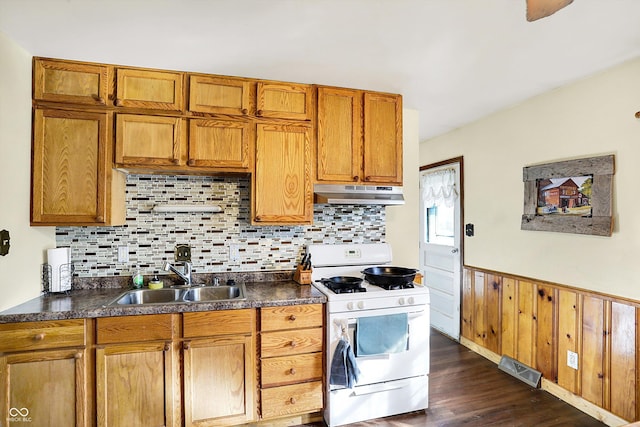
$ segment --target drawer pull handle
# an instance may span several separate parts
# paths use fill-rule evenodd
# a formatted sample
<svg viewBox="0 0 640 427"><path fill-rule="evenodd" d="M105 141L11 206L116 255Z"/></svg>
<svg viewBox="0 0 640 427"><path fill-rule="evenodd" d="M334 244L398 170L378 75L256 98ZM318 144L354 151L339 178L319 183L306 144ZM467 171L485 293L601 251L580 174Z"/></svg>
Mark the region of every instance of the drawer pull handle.
<svg viewBox="0 0 640 427"><path fill-rule="evenodd" d="M296 401L295 397L291 397L289 400L289 401L291 404L295 404L296 402Z"/></svg>
<svg viewBox="0 0 640 427"><path fill-rule="evenodd" d="M296 370L295 368L291 368L289 371L290 375L294 375L296 374Z"/></svg>
<svg viewBox="0 0 640 427"><path fill-rule="evenodd" d="M296 347L297 345L297 343L296 342L292 340L290 343L291 348L292 347Z"/></svg>
<svg viewBox="0 0 640 427"><path fill-rule="evenodd" d="M34 338L35 341L40 341L44 340L45 336L45 334L43 333L39 333L35 335Z"/></svg>
<svg viewBox="0 0 640 427"><path fill-rule="evenodd" d="M293 314L289 316L289 320L291 321L295 321L297 319L295 315L294 316Z"/></svg>

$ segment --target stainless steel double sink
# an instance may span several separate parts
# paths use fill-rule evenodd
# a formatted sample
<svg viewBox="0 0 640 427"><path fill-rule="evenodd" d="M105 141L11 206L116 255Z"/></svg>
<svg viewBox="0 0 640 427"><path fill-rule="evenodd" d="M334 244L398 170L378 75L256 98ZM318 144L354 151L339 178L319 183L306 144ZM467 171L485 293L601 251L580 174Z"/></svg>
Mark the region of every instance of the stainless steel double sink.
<svg viewBox="0 0 640 427"><path fill-rule="evenodd" d="M107 304L107 306L163 304L211 302L246 299L246 289L243 283L238 284L213 286L200 286L165 288L152 290L153 289L135 289L123 293Z"/></svg>

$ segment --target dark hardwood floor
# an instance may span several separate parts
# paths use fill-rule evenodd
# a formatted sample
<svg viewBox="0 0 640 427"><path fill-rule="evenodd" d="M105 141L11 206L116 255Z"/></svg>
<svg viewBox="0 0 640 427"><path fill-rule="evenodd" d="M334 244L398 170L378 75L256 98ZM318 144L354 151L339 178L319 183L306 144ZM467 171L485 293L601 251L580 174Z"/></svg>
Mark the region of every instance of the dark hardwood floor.
<svg viewBox="0 0 640 427"><path fill-rule="evenodd" d="M540 389L534 389L517 379L499 370L497 365L454 341L432 330L431 335L431 361L429 407L426 412L422 411L352 424L348 427L375 427L446 426L520 426L524 427L563 426L587 427L606 425ZM324 423L307 424L316 427L324 426Z"/></svg>

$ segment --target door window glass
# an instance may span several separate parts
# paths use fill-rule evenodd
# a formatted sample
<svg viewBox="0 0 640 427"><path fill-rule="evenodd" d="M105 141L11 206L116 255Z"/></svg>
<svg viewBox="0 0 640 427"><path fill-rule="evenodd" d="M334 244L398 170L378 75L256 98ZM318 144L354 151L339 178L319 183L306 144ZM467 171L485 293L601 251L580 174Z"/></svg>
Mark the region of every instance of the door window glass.
<svg viewBox="0 0 640 427"><path fill-rule="evenodd" d="M443 206L434 206L427 209L426 222L425 226L426 230L426 242L431 243L452 246L454 245L454 207Z"/></svg>

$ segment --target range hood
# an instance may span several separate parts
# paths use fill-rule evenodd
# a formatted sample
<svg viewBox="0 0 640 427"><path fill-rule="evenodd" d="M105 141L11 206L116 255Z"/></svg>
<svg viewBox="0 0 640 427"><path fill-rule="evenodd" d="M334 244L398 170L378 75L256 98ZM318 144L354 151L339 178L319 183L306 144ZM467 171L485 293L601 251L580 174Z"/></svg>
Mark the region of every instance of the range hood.
<svg viewBox="0 0 640 427"><path fill-rule="evenodd" d="M314 184L315 202L321 204L338 204L361 205L399 205L404 204L403 191L401 186L378 186L356 185L342 185Z"/></svg>

